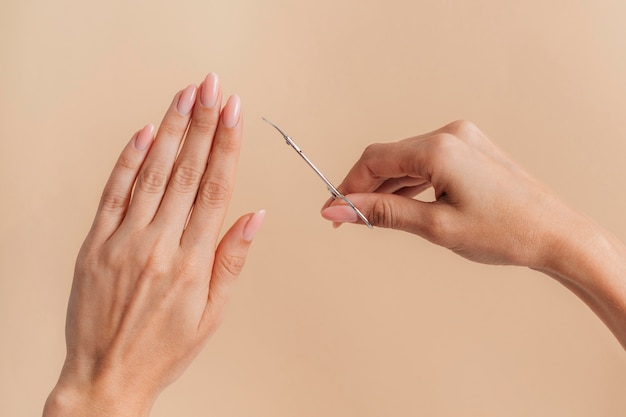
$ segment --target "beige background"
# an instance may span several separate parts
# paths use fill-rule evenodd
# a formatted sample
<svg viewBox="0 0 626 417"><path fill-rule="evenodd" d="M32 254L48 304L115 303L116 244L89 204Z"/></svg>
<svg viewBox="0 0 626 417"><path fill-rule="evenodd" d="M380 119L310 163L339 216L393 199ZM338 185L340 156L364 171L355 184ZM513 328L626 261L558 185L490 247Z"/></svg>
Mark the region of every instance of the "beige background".
<svg viewBox="0 0 626 417"><path fill-rule="evenodd" d="M238 93L242 97L246 122L245 142L230 221L244 212L266 208L269 215L252 251L223 326L185 375L159 398L153 416L376 416L399 415L448 416L624 416L626 406L626 354L601 322L581 302L554 281L528 269L475 265L411 235L349 226L334 231L317 213L327 194L322 184L261 120L262 114L284 127L331 179L338 183L368 143L401 139L461 118L472 119L503 148L575 206L626 240L626 170L623 163L626 150L626 3L619 0L587 1L336 1L110 1L106 2L7 0L0 2L0 194L0 416L37 416L47 394L54 384L64 356L64 317L74 258L93 216L102 185L120 149L135 130L149 122L158 123L174 92L213 70L220 74L225 94Z"/></svg>

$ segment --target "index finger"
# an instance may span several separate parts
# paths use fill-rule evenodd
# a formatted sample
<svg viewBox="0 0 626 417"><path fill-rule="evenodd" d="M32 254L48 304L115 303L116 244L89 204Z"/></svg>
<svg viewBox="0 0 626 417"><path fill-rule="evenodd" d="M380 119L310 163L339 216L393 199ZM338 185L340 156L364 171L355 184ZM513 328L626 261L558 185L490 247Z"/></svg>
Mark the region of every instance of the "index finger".
<svg viewBox="0 0 626 417"><path fill-rule="evenodd" d="M465 121L456 121L430 132L396 142L369 145L343 181L337 188L342 194L375 192L388 179L407 177L417 178L432 182L433 167L442 162L437 158L441 156L445 157L451 153L450 144L456 141L459 131L476 131ZM325 206L329 205L331 200Z"/></svg>
<svg viewBox="0 0 626 417"><path fill-rule="evenodd" d="M416 177L428 180L430 176L421 162L424 144L419 138L410 138L399 142L369 145L365 150L360 158L351 169L341 184L337 187L340 192L345 195L353 193L368 193L376 191L386 181L390 179L410 177Z"/></svg>

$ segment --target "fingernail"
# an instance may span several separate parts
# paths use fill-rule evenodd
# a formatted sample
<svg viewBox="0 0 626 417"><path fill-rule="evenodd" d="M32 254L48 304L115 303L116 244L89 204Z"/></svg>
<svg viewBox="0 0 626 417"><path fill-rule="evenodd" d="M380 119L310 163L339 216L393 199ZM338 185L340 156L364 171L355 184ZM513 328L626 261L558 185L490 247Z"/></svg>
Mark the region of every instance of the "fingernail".
<svg viewBox="0 0 626 417"><path fill-rule="evenodd" d="M229 99L222 112L222 122L226 128L232 128L236 126L239 121L240 115L240 98L236 95L232 95Z"/></svg>
<svg viewBox="0 0 626 417"><path fill-rule="evenodd" d="M148 124L142 129L138 133L135 138L134 145L136 149L142 151L148 148L148 146L152 143L154 136L154 132L155 128L153 124Z"/></svg>
<svg viewBox="0 0 626 417"><path fill-rule="evenodd" d="M248 242L252 241L260 229L264 219L266 211L264 210L260 210L252 215L244 227L243 232L243 239Z"/></svg>
<svg viewBox="0 0 626 417"><path fill-rule="evenodd" d="M325 209L321 212L322 216L326 219L334 222L345 223L353 223L357 221L358 217L355 211L350 207L346 205L335 205L337 206L332 206Z"/></svg>
<svg viewBox="0 0 626 417"><path fill-rule="evenodd" d="M335 229L339 228L343 223L337 222L332 222L332 227Z"/></svg>
<svg viewBox="0 0 626 417"><path fill-rule="evenodd" d="M202 85L201 89L201 93L200 100L203 105L209 108L213 108L216 104L218 96L219 81L217 75L211 71L206 77Z"/></svg>
<svg viewBox="0 0 626 417"><path fill-rule="evenodd" d="M192 84L187 87L181 94L178 101L177 106L177 110L180 114L184 116L188 115L193 107L195 100L196 90L197 90L196 86Z"/></svg>

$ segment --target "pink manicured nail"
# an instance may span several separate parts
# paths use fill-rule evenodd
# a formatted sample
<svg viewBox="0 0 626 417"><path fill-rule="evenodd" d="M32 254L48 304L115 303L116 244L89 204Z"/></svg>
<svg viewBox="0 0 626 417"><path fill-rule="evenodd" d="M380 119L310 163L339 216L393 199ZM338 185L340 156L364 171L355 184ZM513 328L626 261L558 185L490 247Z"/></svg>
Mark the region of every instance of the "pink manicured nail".
<svg viewBox="0 0 626 417"><path fill-rule="evenodd" d="M184 116L188 115L193 107L195 101L196 91L197 89L195 85L189 85L181 94L178 101L177 105L177 109L180 114Z"/></svg>
<svg viewBox="0 0 626 417"><path fill-rule="evenodd" d="M232 95L229 99L222 112L222 121L225 127L232 128L236 126L239 121L240 115L240 108L241 104L240 99L237 95Z"/></svg>
<svg viewBox="0 0 626 417"><path fill-rule="evenodd" d="M358 217L355 211L350 207L346 205L336 205L324 209L321 213L324 218L331 221L341 223L353 223L357 221Z"/></svg>
<svg viewBox="0 0 626 417"><path fill-rule="evenodd" d="M260 210L252 215L244 227L243 232L243 239L248 242L251 242L256 235L260 228L263 222L265 216L266 210Z"/></svg>
<svg viewBox="0 0 626 417"><path fill-rule="evenodd" d="M139 131L135 138L134 145L136 149L142 151L148 148L148 146L153 142L155 127L151 124L147 124L143 129Z"/></svg>
<svg viewBox="0 0 626 417"><path fill-rule="evenodd" d="M218 96L219 82L217 75L212 72L207 75L202 85L200 100L203 105L209 108L213 108L216 104Z"/></svg>

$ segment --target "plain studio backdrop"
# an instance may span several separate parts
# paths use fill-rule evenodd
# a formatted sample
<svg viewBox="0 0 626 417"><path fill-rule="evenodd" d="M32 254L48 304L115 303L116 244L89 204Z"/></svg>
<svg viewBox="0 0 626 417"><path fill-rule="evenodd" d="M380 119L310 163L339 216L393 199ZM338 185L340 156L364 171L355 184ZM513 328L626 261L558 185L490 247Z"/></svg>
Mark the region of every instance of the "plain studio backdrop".
<svg viewBox="0 0 626 417"><path fill-rule="evenodd" d="M267 208L266 221L254 244L222 327L181 379L165 391L155 406L153 416L502 416L625 416L626 354L613 336L583 303L551 279L529 269L476 265L410 234L346 225L335 231L318 213L328 194L320 180L260 117L264 116L282 126L332 181L339 183L367 144L397 140L435 129L455 119L471 119L508 153L572 205L626 240L626 169L624 163L626 148L626 4L622 1L498 1L340 1L235 0L221 1L57 1L5 0L0 3L0 194L0 416L38 416L64 360L64 322L75 257L94 215L101 189L117 156L134 131L149 122L158 123L176 91L214 71L220 75L224 95L238 93L242 98L245 121L244 145L228 222L245 212Z"/></svg>

